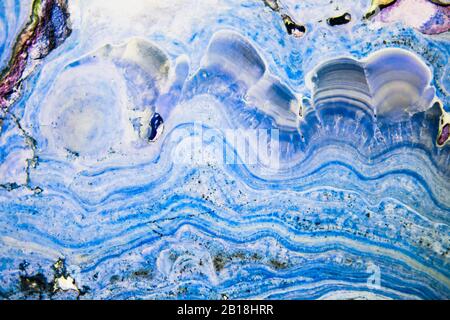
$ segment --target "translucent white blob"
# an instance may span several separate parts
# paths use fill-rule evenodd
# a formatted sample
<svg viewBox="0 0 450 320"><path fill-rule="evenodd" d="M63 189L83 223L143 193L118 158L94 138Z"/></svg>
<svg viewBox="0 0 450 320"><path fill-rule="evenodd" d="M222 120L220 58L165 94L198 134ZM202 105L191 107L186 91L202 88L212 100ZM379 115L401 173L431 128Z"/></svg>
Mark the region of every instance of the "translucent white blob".
<svg viewBox="0 0 450 320"><path fill-rule="evenodd" d="M78 155L102 157L115 148L123 141L124 125L123 111L124 107L123 90L120 86L120 78L110 64L104 63L93 66L87 65L71 68L60 75L47 97L40 115L40 124L47 132L50 143L56 149L69 151Z"/></svg>

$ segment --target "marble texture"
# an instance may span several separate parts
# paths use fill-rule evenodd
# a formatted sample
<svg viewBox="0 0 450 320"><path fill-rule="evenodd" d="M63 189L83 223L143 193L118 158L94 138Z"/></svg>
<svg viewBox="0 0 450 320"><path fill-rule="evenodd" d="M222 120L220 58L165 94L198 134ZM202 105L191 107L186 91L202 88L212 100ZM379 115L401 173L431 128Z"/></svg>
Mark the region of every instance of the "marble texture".
<svg viewBox="0 0 450 320"><path fill-rule="evenodd" d="M446 299L450 298L449 250L450 246L450 100L448 6L437 1L403 0L387 4L368 0L315 1L235 0L163 1L127 0L7 0L0 3L0 105L2 110L0 144L0 299ZM262 142L272 150L248 162L246 157L258 144L249 140L244 149L238 138L251 132L267 133ZM329 18L346 16L346 20L331 25ZM223 160L223 152L234 157L232 162Z"/></svg>

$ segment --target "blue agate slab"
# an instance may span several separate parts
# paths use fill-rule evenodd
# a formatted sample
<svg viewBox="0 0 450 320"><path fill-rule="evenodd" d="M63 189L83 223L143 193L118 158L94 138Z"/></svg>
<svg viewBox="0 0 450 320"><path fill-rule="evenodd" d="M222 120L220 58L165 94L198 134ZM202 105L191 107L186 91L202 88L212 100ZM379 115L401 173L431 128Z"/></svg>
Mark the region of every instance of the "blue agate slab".
<svg viewBox="0 0 450 320"><path fill-rule="evenodd" d="M449 6L446 1L421 1L321 0L201 0L197 1L95 0L9 0L0 2L0 299L445 299L450 299L450 147Z"/></svg>

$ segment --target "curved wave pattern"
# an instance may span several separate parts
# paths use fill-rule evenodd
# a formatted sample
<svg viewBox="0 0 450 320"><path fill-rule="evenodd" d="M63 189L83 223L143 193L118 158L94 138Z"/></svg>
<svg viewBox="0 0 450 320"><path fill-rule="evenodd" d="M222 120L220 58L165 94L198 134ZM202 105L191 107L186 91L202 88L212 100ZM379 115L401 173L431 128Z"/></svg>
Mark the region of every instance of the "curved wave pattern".
<svg viewBox="0 0 450 320"><path fill-rule="evenodd" d="M175 1L85 1L68 1L72 34L42 61L41 68L29 74L21 86L21 95L2 117L0 141L0 296L5 299L100 299L223 299L252 298L275 299L450 299L449 249L450 245L450 155L448 141L448 79L443 68L448 58L448 38L444 35L426 35L407 25L379 24L363 17L373 4L369 1L341 1L340 10L351 12L352 20L327 26L326 19L337 15L329 1L232 1ZM16 36L31 7L31 1L7 1L0 5L0 62L5 66ZM271 152L259 152L253 162L247 156L259 146L251 138L251 132L265 133L261 141ZM304 32L286 32L285 21L304 25ZM433 55L423 48L435 48Z"/></svg>

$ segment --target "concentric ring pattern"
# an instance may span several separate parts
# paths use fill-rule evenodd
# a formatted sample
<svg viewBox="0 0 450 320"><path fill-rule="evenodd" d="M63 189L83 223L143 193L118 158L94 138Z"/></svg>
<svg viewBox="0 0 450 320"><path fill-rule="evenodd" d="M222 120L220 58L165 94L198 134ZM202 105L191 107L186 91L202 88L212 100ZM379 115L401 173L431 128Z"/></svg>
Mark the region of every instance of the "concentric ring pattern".
<svg viewBox="0 0 450 320"><path fill-rule="evenodd" d="M91 0L9 0L0 2L0 106L2 111L0 142L0 298L9 299L450 299L450 146L449 6L441 1L378 1L358 0L324 1L202 0L197 1Z"/></svg>

